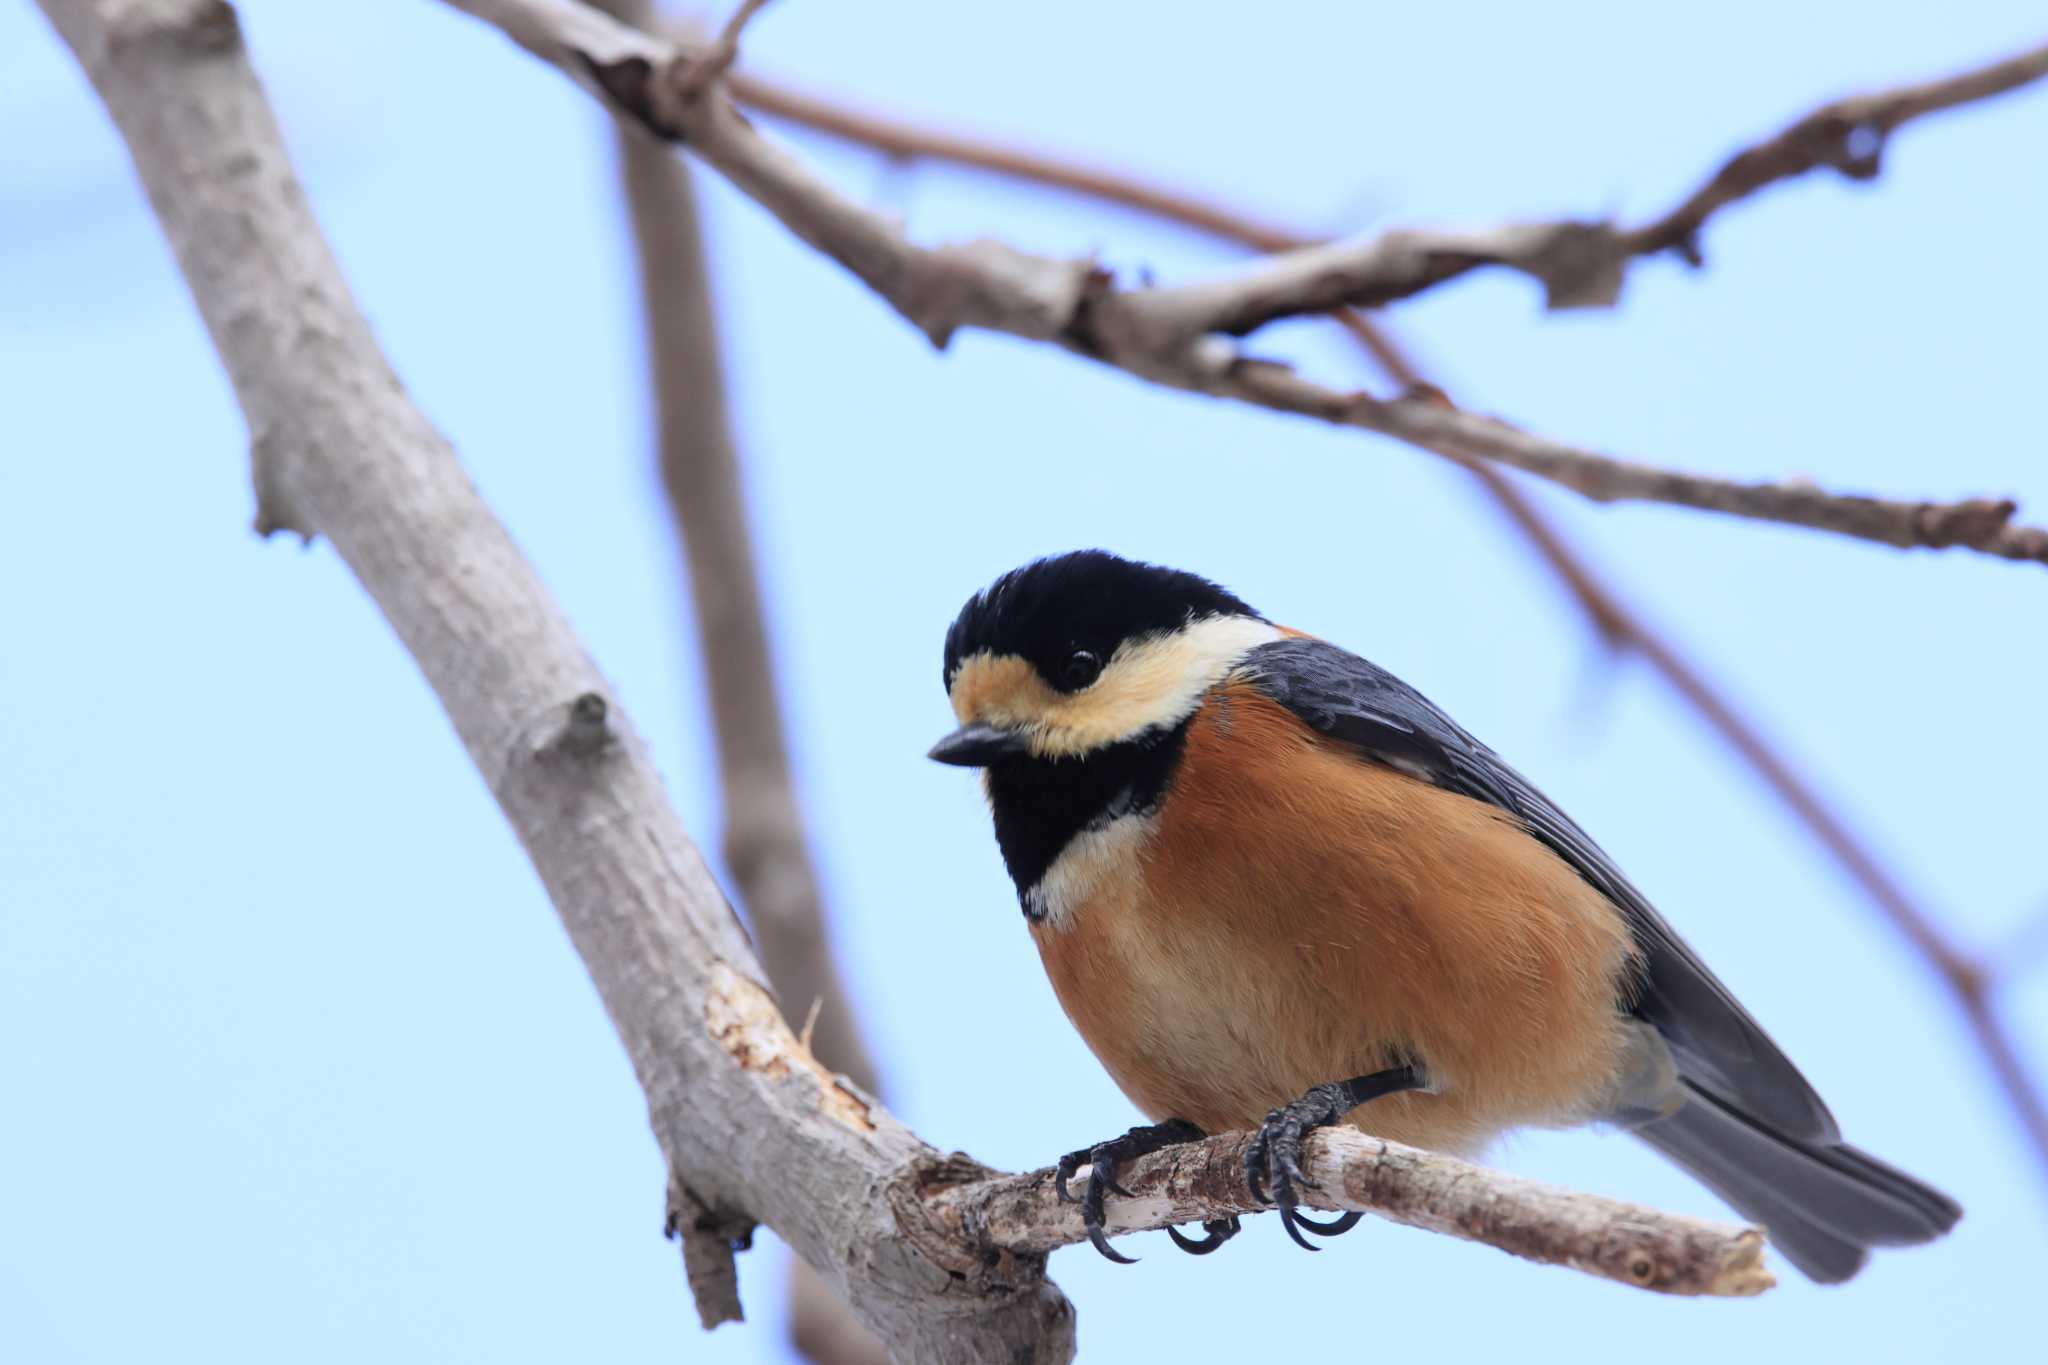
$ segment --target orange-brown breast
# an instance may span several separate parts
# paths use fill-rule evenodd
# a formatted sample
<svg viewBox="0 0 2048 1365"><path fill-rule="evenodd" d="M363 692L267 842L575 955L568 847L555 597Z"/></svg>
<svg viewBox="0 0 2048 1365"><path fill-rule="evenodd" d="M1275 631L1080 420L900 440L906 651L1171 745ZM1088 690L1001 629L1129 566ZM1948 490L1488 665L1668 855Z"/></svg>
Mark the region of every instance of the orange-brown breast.
<svg viewBox="0 0 2048 1365"><path fill-rule="evenodd" d="M1124 1092L1154 1120L1179 1116L1213 1132L1245 1127L1313 1085L1369 1073L1411 1056L1423 1061L1440 1092L1379 1099L1353 1116L1369 1132L1441 1150L1471 1150L1507 1127L1590 1118L1621 1065L1629 1034L1615 1004L1632 949L1625 925L1610 903L1499 810L1378 765L1313 732L1250 686L1231 682L1212 694L1191 724L1181 767L1157 815L1155 832L1122 876L1106 879L1063 920L1032 926L1048 973L1067 1013Z"/></svg>

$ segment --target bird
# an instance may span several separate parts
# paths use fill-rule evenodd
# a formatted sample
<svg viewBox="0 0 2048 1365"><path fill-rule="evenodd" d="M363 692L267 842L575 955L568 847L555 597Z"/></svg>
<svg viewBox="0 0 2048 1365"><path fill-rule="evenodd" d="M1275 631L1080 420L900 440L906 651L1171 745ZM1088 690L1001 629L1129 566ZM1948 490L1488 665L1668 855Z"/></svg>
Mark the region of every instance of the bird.
<svg viewBox="0 0 2048 1365"><path fill-rule="evenodd" d="M1962 1213L1954 1199L1845 1142L1825 1103L1770 1037L1593 839L1533 785L1416 690L1373 663L1321 638L1274 623L1206 577L1085 549L1028 562L969 598L945 635L943 676L956 726L929 751L936 762L979 769L998 847L1058 1002L1112 1079L1151 1123L1062 1156L1055 1174L1060 1199L1085 1163L1082 1219L1098 1252L1128 1262L1105 1238L1105 1209L1120 1163L1213 1133L1255 1130L1243 1157L1250 1190L1303 1248L1356 1225L1356 1211L1323 1222L1300 1212L1302 1140L1320 1127L1347 1122L1409 1145L1470 1156L1514 1128L1598 1125L1630 1133L1681 1167L1755 1225L1810 1279L1829 1284L1854 1276L1872 1248L1927 1243L1949 1232ZM1181 1249L1205 1255L1240 1230L1232 1217L1205 1223L1199 1236L1166 1229Z"/></svg>

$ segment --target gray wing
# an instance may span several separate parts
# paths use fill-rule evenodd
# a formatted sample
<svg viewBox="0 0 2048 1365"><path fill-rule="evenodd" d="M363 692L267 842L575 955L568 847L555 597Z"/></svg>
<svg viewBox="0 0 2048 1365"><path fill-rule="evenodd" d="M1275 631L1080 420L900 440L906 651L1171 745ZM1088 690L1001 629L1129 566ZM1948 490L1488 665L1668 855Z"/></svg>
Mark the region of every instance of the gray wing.
<svg viewBox="0 0 2048 1365"><path fill-rule="evenodd" d="M1243 664L1247 679L1320 733L1354 747L1362 756L1506 811L1611 901L1623 913L1644 961L1638 988L1620 1007L1653 1026L1666 1041L1681 1074L1699 1087L1789 1136L1815 1141L1838 1141L1837 1126L1820 1097L1756 1022L1588 835L1544 795L1414 689L1371 662L1318 639L1291 638L1253 649Z"/></svg>

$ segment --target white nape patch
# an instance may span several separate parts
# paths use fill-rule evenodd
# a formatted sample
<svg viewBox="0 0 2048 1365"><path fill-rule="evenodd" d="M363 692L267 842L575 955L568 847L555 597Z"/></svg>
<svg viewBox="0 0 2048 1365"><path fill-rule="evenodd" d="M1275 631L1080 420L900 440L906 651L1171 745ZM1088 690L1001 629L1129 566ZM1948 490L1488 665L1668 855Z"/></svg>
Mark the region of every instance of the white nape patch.
<svg viewBox="0 0 2048 1365"><path fill-rule="evenodd" d="M1157 826L1156 816L1149 814L1126 814L1081 831L1068 842L1037 883L1025 892L1024 901L1029 916L1055 930L1065 929L1079 908L1109 891L1113 895L1119 883L1134 888L1141 874L1140 859Z"/></svg>

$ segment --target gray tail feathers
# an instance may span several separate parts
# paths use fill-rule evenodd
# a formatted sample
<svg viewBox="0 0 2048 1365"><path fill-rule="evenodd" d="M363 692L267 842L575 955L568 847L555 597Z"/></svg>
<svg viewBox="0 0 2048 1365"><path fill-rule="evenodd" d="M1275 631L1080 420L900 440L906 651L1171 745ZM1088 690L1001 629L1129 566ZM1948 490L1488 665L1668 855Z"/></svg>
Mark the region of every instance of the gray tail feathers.
<svg viewBox="0 0 2048 1365"><path fill-rule="evenodd" d="M1804 1141L1783 1135L1722 1102L1692 1082L1685 1079L1686 1102L1673 1114L1635 1128L1633 1133L1689 1172L1745 1217L1763 1226L1777 1249L1811 1279L1828 1284L1848 1279L1860 1269L1871 1247L1919 1244L1946 1234L1962 1213L1951 1198L1847 1144Z"/></svg>

